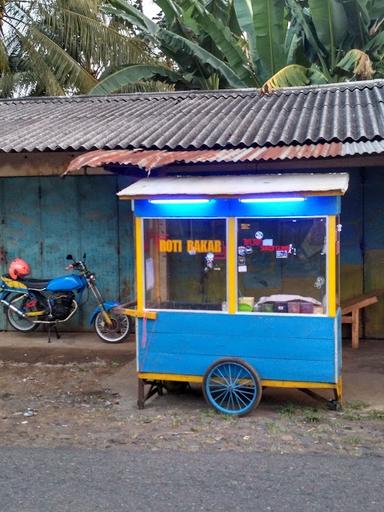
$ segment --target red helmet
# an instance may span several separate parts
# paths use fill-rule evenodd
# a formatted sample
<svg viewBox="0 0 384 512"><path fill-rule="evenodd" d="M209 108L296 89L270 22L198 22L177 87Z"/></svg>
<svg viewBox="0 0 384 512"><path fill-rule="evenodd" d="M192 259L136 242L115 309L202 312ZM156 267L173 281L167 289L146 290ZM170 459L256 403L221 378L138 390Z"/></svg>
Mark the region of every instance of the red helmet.
<svg viewBox="0 0 384 512"><path fill-rule="evenodd" d="M29 264L27 262L20 258L15 258L10 264L8 269L8 273L9 275L12 279L16 279L25 277L29 275L31 271Z"/></svg>

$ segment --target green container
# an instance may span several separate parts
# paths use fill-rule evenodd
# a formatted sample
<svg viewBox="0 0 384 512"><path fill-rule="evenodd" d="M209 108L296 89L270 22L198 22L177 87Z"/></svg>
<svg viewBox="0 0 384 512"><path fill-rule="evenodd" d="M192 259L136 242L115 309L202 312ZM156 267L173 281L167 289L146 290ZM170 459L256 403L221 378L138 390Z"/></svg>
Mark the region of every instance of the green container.
<svg viewBox="0 0 384 512"><path fill-rule="evenodd" d="M253 310L251 306L247 304L240 303L238 306L238 311L245 312L252 312Z"/></svg>
<svg viewBox="0 0 384 512"><path fill-rule="evenodd" d="M262 312L274 312L274 304L272 303L266 303L262 304Z"/></svg>

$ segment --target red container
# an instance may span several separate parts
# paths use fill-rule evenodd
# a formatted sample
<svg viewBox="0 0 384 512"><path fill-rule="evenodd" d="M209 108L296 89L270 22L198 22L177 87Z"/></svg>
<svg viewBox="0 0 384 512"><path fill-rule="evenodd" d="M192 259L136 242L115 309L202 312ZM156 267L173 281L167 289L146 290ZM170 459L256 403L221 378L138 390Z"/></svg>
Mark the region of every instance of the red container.
<svg viewBox="0 0 384 512"><path fill-rule="evenodd" d="M300 313L311 314L313 314L313 310L314 306L312 303L308 303L304 302L300 304Z"/></svg>

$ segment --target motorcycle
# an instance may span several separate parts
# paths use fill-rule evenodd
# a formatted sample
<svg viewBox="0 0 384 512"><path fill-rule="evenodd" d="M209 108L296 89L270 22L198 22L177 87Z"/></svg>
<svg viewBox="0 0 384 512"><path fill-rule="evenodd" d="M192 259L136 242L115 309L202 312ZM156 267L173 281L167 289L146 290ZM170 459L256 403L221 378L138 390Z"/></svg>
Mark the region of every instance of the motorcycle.
<svg viewBox="0 0 384 512"><path fill-rule="evenodd" d="M83 260L75 261L72 255L67 255L67 260L73 261L65 269L78 272L49 279L38 279L18 278L14 279L8 275L1 276L0 295L0 301L4 306L5 313L9 323L15 330L26 333L34 331L41 325L48 325L48 342L50 342L51 329L54 329L58 338L57 324L66 322L72 318L81 304L83 293L86 289L90 290L97 302L97 306L92 313L89 324L94 326L97 334L105 343L121 343L129 336L130 328L130 317L113 309L120 304L112 301L105 301L96 285L96 275L87 268L84 255Z"/></svg>

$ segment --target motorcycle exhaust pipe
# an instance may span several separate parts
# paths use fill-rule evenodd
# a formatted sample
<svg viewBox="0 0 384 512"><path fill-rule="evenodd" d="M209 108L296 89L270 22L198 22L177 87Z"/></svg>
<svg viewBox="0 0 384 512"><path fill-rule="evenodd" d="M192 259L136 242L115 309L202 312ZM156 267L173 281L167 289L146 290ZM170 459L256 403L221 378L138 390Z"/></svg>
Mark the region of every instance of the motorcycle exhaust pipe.
<svg viewBox="0 0 384 512"><path fill-rule="evenodd" d="M27 318L27 316L21 311L10 303L4 299L1 299L0 302L6 306L10 309L18 314L18 315L24 317L22 318Z"/></svg>

